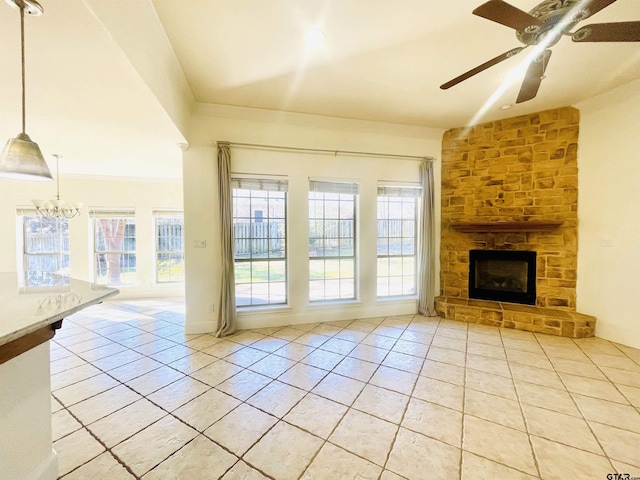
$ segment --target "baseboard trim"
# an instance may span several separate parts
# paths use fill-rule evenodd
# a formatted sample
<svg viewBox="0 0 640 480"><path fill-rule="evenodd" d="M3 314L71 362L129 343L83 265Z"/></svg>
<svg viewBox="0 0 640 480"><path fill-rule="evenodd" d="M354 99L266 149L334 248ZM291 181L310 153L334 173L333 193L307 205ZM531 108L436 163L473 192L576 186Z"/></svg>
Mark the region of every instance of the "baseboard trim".
<svg viewBox="0 0 640 480"><path fill-rule="evenodd" d="M185 334L189 335L198 334L210 333L214 332L216 328L215 323L211 321L191 322L187 321L185 325Z"/></svg>

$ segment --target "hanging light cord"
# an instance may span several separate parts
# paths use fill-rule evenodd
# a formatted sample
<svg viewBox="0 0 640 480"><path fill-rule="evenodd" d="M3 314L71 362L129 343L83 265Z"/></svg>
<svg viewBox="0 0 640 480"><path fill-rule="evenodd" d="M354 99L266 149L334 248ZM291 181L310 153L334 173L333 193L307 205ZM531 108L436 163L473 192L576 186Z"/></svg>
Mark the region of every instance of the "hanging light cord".
<svg viewBox="0 0 640 480"><path fill-rule="evenodd" d="M60 200L59 190L59 159L60 155L56 155L58 154L54 155L56 159L56 173L57 191L56 196L57 200Z"/></svg>
<svg viewBox="0 0 640 480"><path fill-rule="evenodd" d="M26 93L25 70L25 46L24 23L24 13L25 5L23 1L19 1L18 4L20 9L21 29L21 54L22 76L22 133L26 133Z"/></svg>

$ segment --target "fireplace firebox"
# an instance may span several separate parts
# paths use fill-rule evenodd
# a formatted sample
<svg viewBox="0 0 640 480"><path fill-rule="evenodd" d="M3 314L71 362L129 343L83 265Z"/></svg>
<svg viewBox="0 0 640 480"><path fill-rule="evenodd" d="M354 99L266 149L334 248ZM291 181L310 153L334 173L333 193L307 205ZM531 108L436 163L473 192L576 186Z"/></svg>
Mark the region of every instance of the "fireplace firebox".
<svg viewBox="0 0 640 480"><path fill-rule="evenodd" d="M469 255L469 298L499 301L532 305L536 304L536 251L474 250L470 250Z"/></svg>

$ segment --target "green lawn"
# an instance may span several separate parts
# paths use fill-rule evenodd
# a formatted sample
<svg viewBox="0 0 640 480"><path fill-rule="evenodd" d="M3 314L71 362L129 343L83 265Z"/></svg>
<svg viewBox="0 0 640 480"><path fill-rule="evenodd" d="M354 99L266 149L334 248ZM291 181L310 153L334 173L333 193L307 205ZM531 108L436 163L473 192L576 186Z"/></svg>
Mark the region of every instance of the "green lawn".
<svg viewBox="0 0 640 480"><path fill-rule="evenodd" d="M250 283L277 282L284 281L286 277L285 262L282 260L274 260L270 261L235 262L235 280L237 284ZM326 279L353 278L353 269L354 259L312 260L310 262L310 280Z"/></svg>

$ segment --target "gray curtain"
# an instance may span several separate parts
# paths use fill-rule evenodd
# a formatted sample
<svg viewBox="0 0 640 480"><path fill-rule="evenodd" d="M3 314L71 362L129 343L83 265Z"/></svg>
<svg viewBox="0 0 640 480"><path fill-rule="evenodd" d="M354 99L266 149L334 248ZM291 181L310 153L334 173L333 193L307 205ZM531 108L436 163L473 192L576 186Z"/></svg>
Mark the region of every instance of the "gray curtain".
<svg viewBox="0 0 640 480"><path fill-rule="evenodd" d="M221 287L215 336L220 337L233 334L237 329L236 312L234 268L233 207L232 198L230 144L218 143L218 175L220 218L220 233L222 245L221 254Z"/></svg>
<svg viewBox="0 0 640 480"><path fill-rule="evenodd" d="M420 167L420 171L422 188L420 228L421 239L420 251L418 309L419 314L427 316L436 316L435 306L434 302L435 298L435 228L434 191L433 165L431 161L423 161Z"/></svg>

